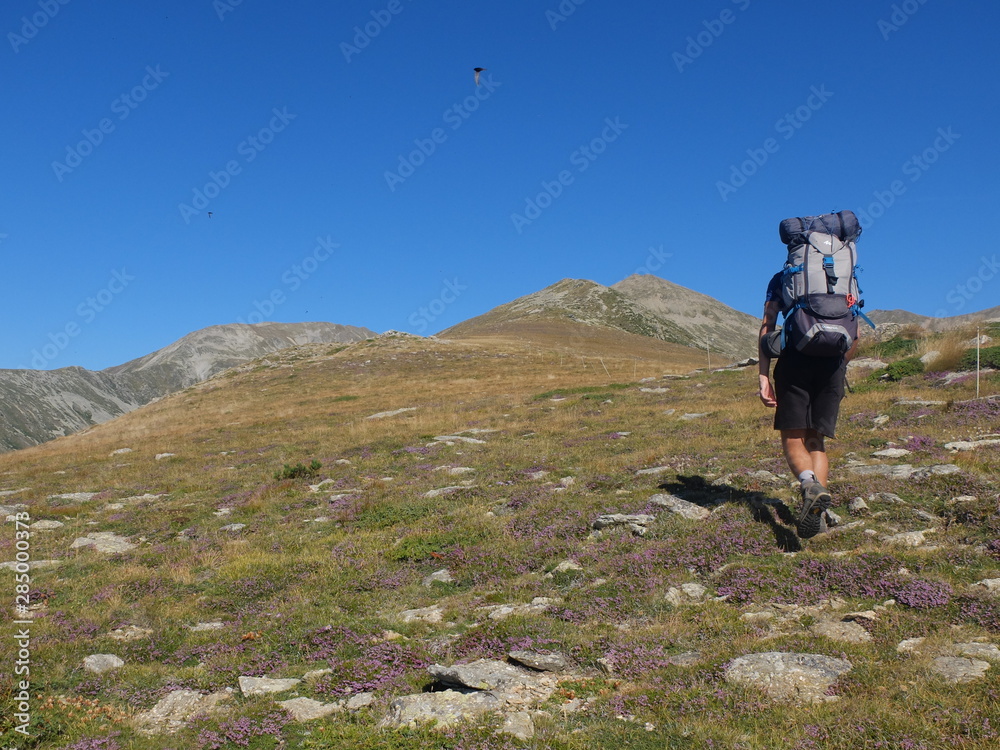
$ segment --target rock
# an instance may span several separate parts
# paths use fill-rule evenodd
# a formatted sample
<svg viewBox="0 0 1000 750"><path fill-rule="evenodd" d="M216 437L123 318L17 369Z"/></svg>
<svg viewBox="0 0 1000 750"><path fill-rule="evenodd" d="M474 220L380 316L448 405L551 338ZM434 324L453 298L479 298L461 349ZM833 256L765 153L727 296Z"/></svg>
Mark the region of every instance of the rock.
<svg viewBox="0 0 1000 750"><path fill-rule="evenodd" d="M548 654L540 654L535 652L522 650L510 652L507 657L518 663L535 670L547 672L560 672L566 670L568 666L567 658L560 653Z"/></svg>
<svg viewBox="0 0 1000 750"><path fill-rule="evenodd" d="M886 477L908 479L915 471L914 466L907 464L894 465L876 464L868 465L860 464L848 467L852 473L862 475L873 475Z"/></svg>
<svg viewBox="0 0 1000 750"><path fill-rule="evenodd" d="M953 646L961 656L980 659L993 662L1000 662L1000 648L993 644L987 643L969 642L971 643L957 643Z"/></svg>
<svg viewBox="0 0 1000 750"><path fill-rule="evenodd" d="M649 503L666 509L685 518L692 520L705 520L711 516L711 512L706 508L668 493L655 494L650 498Z"/></svg>
<svg viewBox="0 0 1000 750"><path fill-rule="evenodd" d="M115 655L109 654L93 654L84 658L83 662L83 666L86 671L97 674L101 674L121 668L125 663L122 659Z"/></svg>
<svg viewBox="0 0 1000 750"><path fill-rule="evenodd" d="M900 405L917 406L942 406L947 404L947 401L941 400L906 399L897 399L895 403Z"/></svg>
<svg viewBox="0 0 1000 750"><path fill-rule="evenodd" d="M357 711L369 706L374 702L374 694L370 692L362 692L352 696L345 702L345 708L349 711Z"/></svg>
<svg viewBox="0 0 1000 750"><path fill-rule="evenodd" d="M124 537L122 537L112 532L94 532L84 537L77 538L69 547L72 549L88 546L94 547L98 552L105 553L119 553L128 551L133 549L137 546L131 543Z"/></svg>
<svg viewBox="0 0 1000 750"><path fill-rule="evenodd" d="M112 639L125 642L129 642L152 636L153 630L142 628L131 624L111 631L107 635Z"/></svg>
<svg viewBox="0 0 1000 750"><path fill-rule="evenodd" d="M634 532L637 527L643 528L647 525L655 520L655 516L644 514L634 514L630 515L622 514L607 514L599 517L593 524L594 530L600 530L611 527L622 525L628 525Z"/></svg>
<svg viewBox="0 0 1000 750"><path fill-rule="evenodd" d="M433 498L450 495L463 490L469 489L471 487L462 485L460 486L451 486L429 490L421 495L425 498Z"/></svg>
<svg viewBox="0 0 1000 750"><path fill-rule="evenodd" d="M456 476L477 472L475 468L467 467L463 467L438 467L438 470L446 470L449 475Z"/></svg>
<svg viewBox="0 0 1000 750"><path fill-rule="evenodd" d="M293 688L302 681L295 678L278 679L244 676L238 677L239 688L244 696L264 695L268 694L284 692Z"/></svg>
<svg viewBox="0 0 1000 750"><path fill-rule="evenodd" d="M146 736L176 732L183 728L188 720L197 715L211 715L218 711L218 705L230 697L229 692L219 692L208 695L189 690L175 690L160 700L152 709L138 714L135 721L138 732Z"/></svg>
<svg viewBox="0 0 1000 750"><path fill-rule="evenodd" d="M920 649L919 648L924 642L926 638L920 637L919 637L902 640L896 647L896 651L900 653L918 653Z"/></svg>
<svg viewBox="0 0 1000 750"><path fill-rule="evenodd" d="M858 358L848 362L848 370L865 369L879 369L887 367L887 363L875 358Z"/></svg>
<svg viewBox="0 0 1000 750"><path fill-rule="evenodd" d="M528 604L513 605L509 604L495 605L488 605L477 609L489 612L488 617L493 620L502 620L514 615L523 616L544 612L551 605L561 603L562 600L558 598L540 597L536 597Z"/></svg>
<svg viewBox="0 0 1000 750"><path fill-rule="evenodd" d="M325 704L319 701L302 697L278 702L276 703L291 713L295 720L301 722L315 720L343 710L343 706L338 703L329 703Z"/></svg>
<svg viewBox="0 0 1000 750"><path fill-rule="evenodd" d="M936 529L927 529L920 531L904 532L882 537L886 543L914 547L920 546L926 543L925 535L929 533L933 533Z"/></svg>
<svg viewBox="0 0 1000 750"><path fill-rule="evenodd" d="M221 629L225 627L225 623L218 621L214 621L210 622L206 622L198 623L192 626L188 626L188 629L193 632L201 632Z"/></svg>
<svg viewBox="0 0 1000 750"><path fill-rule="evenodd" d="M672 467L666 466L659 466L638 470L636 473L637 476L650 475L658 475L672 470Z"/></svg>
<svg viewBox="0 0 1000 750"><path fill-rule="evenodd" d="M984 592L993 596L1000 596L1000 578L996 578L992 579L983 579L971 585L974 591Z"/></svg>
<svg viewBox="0 0 1000 750"><path fill-rule="evenodd" d="M949 506L974 503L978 501L977 496L967 495L963 495L961 496L957 496L948 500L946 504Z"/></svg>
<svg viewBox="0 0 1000 750"><path fill-rule="evenodd" d="M673 587L669 588L665 596L665 600L670 604L674 606L678 606L694 604L702 602L707 595L707 590L703 585L696 583L685 583L679 588Z"/></svg>
<svg viewBox="0 0 1000 750"><path fill-rule="evenodd" d="M882 426L886 424L890 421L890 417L887 415L879 415L872 420L874 426Z"/></svg>
<svg viewBox="0 0 1000 750"><path fill-rule="evenodd" d="M945 449L953 452L973 450L977 449L981 447L996 445L1000 445L1000 439L994 438L984 439L968 441L955 441L944 444Z"/></svg>
<svg viewBox="0 0 1000 750"><path fill-rule="evenodd" d="M459 688L469 688L477 690L503 692L516 685L532 684L538 677L523 668L495 660L480 659L470 663L451 666L451 667L435 664L428 667L428 673L444 686Z"/></svg>
<svg viewBox="0 0 1000 750"><path fill-rule="evenodd" d="M983 677L991 665L987 662L971 658L941 656L934 659L930 665L930 669L950 683L967 683Z"/></svg>
<svg viewBox="0 0 1000 750"><path fill-rule="evenodd" d="M229 532L233 533L238 532L247 527L245 523L233 523L220 527L219 530L223 532Z"/></svg>
<svg viewBox="0 0 1000 750"><path fill-rule="evenodd" d="M837 641L851 643L864 643L873 641L871 634L863 627L855 622L845 622L821 621L812 626L811 632L818 636L822 636Z"/></svg>
<svg viewBox="0 0 1000 750"><path fill-rule="evenodd" d="M77 493L71 493L52 495L48 497L48 500L65 501L65 502L80 503L86 502L100 493L90 492L79 492Z"/></svg>
<svg viewBox="0 0 1000 750"><path fill-rule="evenodd" d="M62 522L51 520L40 520L31 524L30 528L34 530L53 530L65 526Z"/></svg>
<svg viewBox="0 0 1000 750"><path fill-rule="evenodd" d="M502 704L500 699L490 693L484 692L462 692L454 690L445 690L440 692L422 693L400 697L390 704L388 714L379 726L383 728L407 728L416 729L419 724L435 721L437 727L445 728L464 720L474 719L488 712L498 710Z"/></svg>
<svg viewBox="0 0 1000 750"><path fill-rule="evenodd" d="M419 407L406 407L394 410L381 412L367 416L366 419L383 419L399 415L405 413L417 410Z"/></svg>
<svg viewBox="0 0 1000 750"><path fill-rule="evenodd" d="M918 469L914 472L913 477L918 479L925 478L929 476L941 476L961 473L961 468L953 464L942 464Z"/></svg>
<svg viewBox="0 0 1000 750"><path fill-rule="evenodd" d="M163 460L167 458L173 457L177 454L166 452L164 453L160 453L155 455L155 460L158 461Z"/></svg>
<svg viewBox="0 0 1000 750"><path fill-rule="evenodd" d="M547 476L550 472L543 470L531 472L526 475L527 478L534 481L540 480Z"/></svg>
<svg viewBox="0 0 1000 750"><path fill-rule="evenodd" d="M443 436L438 436L434 437L434 440L439 442L450 443L461 442L469 444L485 444L485 441L475 438L457 435L447 435Z"/></svg>
<svg viewBox="0 0 1000 750"><path fill-rule="evenodd" d="M891 504L906 505L906 501L897 495L892 493L884 492L879 492L869 497L869 501L876 501L891 503Z"/></svg>
<svg viewBox="0 0 1000 750"><path fill-rule="evenodd" d="M534 737L535 731L534 724L530 713L526 711L520 711L506 717L502 726L499 731L500 734L508 734L519 740L524 741L530 740Z"/></svg>
<svg viewBox="0 0 1000 750"><path fill-rule="evenodd" d="M418 622L424 622L430 624L440 623L443 619L443 611L439 605L435 605L425 608L407 610L400 612L399 617L401 621L405 623Z"/></svg>
<svg viewBox="0 0 1000 750"><path fill-rule="evenodd" d="M433 583L438 582L446 584L455 582L450 573L447 569L441 569L430 574L423 579L422 585L426 587L431 587Z"/></svg>
<svg viewBox="0 0 1000 750"><path fill-rule="evenodd" d="M657 387L653 388L645 387L638 390L643 393L660 394L667 393L671 389L664 387Z"/></svg>
<svg viewBox="0 0 1000 750"><path fill-rule="evenodd" d="M108 455L112 456L126 454L133 452L133 448L123 447L113 451Z"/></svg>
<svg viewBox="0 0 1000 750"><path fill-rule="evenodd" d="M18 572L23 571L23 567L18 566L28 565L28 570L32 570L50 567L55 567L63 562L60 560L33 560L27 563L21 563L14 561L0 563L0 568L7 569Z"/></svg>
<svg viewBox="0 0 1000 750"><path fill-rule="evenodd" d="M848 661L823 655L770 652L753 654L736 658L724 669L725 680L733 684L760 688L774 700L801 703L812 703L836 700L836 696L827 696L826 692L840 676L851 670L853 665Z"/></svg>
<svg viewBox="0 0 1000 750"><path fill-rule="evenodd" d="M678 418L685 421L691 421L703 418L709 415L709 413L685 413Z"/></svg>
<svg viewBox="0 0 1000 750"><path fill-rule="evenodd" d="M919 358L920 360L925 366L929 365L937 358L941 355L940 351L936 350L931 350L926 353Z"/></svg>
<svg viewBox="0 0 1000 750"><path fill-rule="evenodd" d="M911 451L901 448L887 448L872 453L872 457L887 458L899 458L911 454Z"/></svg>
<svg viewBox="0 0 1000 750"><path fill-rule="evenodd" d="M564 560L557 565L549 572L542 577L546 579L551 579L557 574L569 572L579 572L584 570L579 564L572 560Z"/></svg>

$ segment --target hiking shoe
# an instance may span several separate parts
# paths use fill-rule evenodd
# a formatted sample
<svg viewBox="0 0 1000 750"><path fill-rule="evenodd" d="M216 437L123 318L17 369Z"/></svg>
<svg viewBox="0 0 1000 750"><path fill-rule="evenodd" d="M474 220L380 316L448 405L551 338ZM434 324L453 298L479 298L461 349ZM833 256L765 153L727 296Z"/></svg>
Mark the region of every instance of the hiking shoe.
<svg viewBox="0 0 1000 750"><path fill-rule="evenodd" d="M801 491L803 502L802 509L797 522L797 535L803 539L813 537L825 530L826 525L823 518L825 512L829 507L832 501L832 497L827 489L816 480L802 485Z"/></svg>

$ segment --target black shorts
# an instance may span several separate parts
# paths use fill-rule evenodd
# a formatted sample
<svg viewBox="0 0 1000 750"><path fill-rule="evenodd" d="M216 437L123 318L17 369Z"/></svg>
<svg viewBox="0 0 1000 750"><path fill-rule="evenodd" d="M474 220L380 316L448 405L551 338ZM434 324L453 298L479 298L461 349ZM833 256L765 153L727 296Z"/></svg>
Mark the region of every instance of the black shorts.
<svg viewBox="0 0 1000 750"><path fill-rule="evenodd" d="M846 375L846 359L842 357L814 357L803 355L792 349L783 351L774 369L774 382L777 405L775 413L774 429L781 430L812 429L826 437L834 437L840 403L843 398Z"/></svg>

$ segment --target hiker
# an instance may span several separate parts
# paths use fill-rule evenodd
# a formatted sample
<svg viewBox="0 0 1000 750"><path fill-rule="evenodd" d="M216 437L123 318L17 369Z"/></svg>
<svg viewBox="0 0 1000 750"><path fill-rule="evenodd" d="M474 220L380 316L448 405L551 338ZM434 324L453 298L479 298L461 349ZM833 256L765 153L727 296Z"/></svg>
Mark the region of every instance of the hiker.
<svg viewBox="0 0 1000 750"><path fill-rule="evenodd" d="M784 220L780 226L781 238L790 251L784 269L773 276L768 285L759 337L759 396L764 405L775 409L774 428L780 432L782 448L788 466L800 482L802 505L797 521L798 537L807 539L826 530L824 514L833 500L827 488L829 465L824 439L833 437L846 381L846 364L855 354L858 338L856 318L868 319L860 312L861 302L856 280L856 252L854 242L862 231L853 213L846 211L835 214ZM785 314L784 331L776 332L778 313ZM773 387L769 376L771 359L777 356Z"/></svg>

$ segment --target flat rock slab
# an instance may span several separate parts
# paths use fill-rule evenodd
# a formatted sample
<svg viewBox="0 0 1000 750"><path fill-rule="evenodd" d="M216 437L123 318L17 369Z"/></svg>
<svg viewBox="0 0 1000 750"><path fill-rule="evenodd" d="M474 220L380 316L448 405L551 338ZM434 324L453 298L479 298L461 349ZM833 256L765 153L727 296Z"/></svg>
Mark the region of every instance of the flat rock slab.
<svg viewBox="0 0 1000 750"><path fill-rule="evenodd" d="M929 666L931 670L942 677L948 682L957 684L970 682L982 678L990 667L989 662L970 658L941 656L934 659Z"/></svg>
<svg viewBox="0 0 1000 750"><path fill-rule="evenodd" d="M568 662L565 656L559 653L549 654L542 654L530 651L523 651L513 651L508 654L508 658L518 663L535 670L546 672L558 672L565 671L568 667Z"/></svg>
<svg viewBox="0 0 1000 750"><path fill-rule="evenodd" d="M768 652L748 655L734 659L725 669L725 679L732 684L759 688L774 700L798 703L811 703L835 700L836 696L827 696L826 692L839 677L851 670L853 665L848 661L818 654L805 654Z"/></svg>
<svg viewBox="0 0 1000 750"><path fill-rule="evenodd" d="M996 445L1000 445L1000 439L991 438L968 441L957 441L946 443L944 447L950 451L963 451L974 450L983 447Z"/></svg>
<svg viewBox="0 0 1000 750"><path fill-rule="evenodd" d="M40 520L31 524L30 528L34 530L53 530L65 526L62 522L51 520Z"/></svg>
<svg viewBox="0 0 1000 750"><path fill-rule="evenodd" d="M435 436L434 440L439 442L450 443L461 442L469 444L485 444L485 441L475 438L458 435L446 435L444 436Z"/></svg>
<svg viewBox="0 0 1000 750"><path fill-rule="evenodd" d="M417 410L419 407L407 407L394 410L381 412L367 416L366 419L382 419L391 417Z"/></svg>
<svg viewBox="0 0 1000 750"><path fill-rule="evenodd" d="M854 643L864 643L873 641L871 634L862 626L855 622L820 621L811 628L813 634L841 642Z"/></svg>
<svg viewBox="0 0 1000 750"><path fill-rule="evenodd" d="M606 514L600 516L593 523L593 529L600 530L614 526L625 525L631 527L636 526L640 526L644 527L655 520L655 516L644 514Z"/></svg>
<svg viewBox="0 0 1000 750"><path fill-rule="evenodd" d="M535 729L533 720L530 713L526 711L520 711L506 717L499 731L500 734L505 734L510 735L519 740L524 741L531 740L535 734Z"/></svg>
<svg viewBox="0 0 1000 750"><path fill-rule="evenodd" d="M443 619L443 611L439 605L434 605L430 607L401 611L398 618L405 623L420 621L431 624L440 623Z"/></svg>
<svg viewBox="0 0 1000 750"><path fill-rule="evenodd" d="M136 727L138 732L146 736L176 732L183 728L188 720L199 714L211 715L217 712L219 704L228 699L231 695L225 691L206 695L190 690L175 690L163 698L151 709L136 715Z"/></svg>
<svg viewBox="0 0 1000 750"><path fill-rule="evenodd" d="M489 612L488 618L497 621L505 619L511 616L527 616L544 612L548 607L562 602L561 598L535 597L529 604L512 604L490 605L477 608L477 610Z"/></svg>
<svg viewBox="0 0 1000 750"><path fill-rule="evenodd" d="M669 466L658 466L639 470L636 473L637 476L652 475L657 475L674 470Z"/></svg>
<svg viewBox="0 0 1000 750"><path fill-rule="evenodd" d="M993 644L987 643L956 643L954 646L956 650L961 656L1000 663L1000 648Z"/></svg>
<svg viewBox="0 0 1000 750"><path fill-rule="evenodd" d="M283 692L292 689L302 681L294 678L278 679L241 676L238 679L240 689L244 696L262 695Z"/></svg>
<svg viewBox="0 0 1000 750"><path fill-rule="evenodd" d="M129 542L127 538L118 535L112 532L94 532L84 537L77 538L70 546L71 549L89 546L102 553L119 553L128 551L133 549L137 546Z"/></svg>
<svg viewBox="0 0 1000 750"><path fill-rule="evenodd" d="M315 720L343 710L343 706L339 703L325 703L305 697L301 697L283 701L276 702L291 713L295 720L302 722Z"/></svg>
<svg viewBox="0 0 1000 750"><path fill-rule="evenodd" d="M53 500L61 502L80 503L86 502L100 493L90 492L79 492L77 493L67 493L48 496L48 500L53 501Z"/></svg>
<svg viewBox="0 0 1000 750"><path fill-rule="evenodd" d="M901 448L886 448L872 453L871 456L879 458L899 458L905 456L910 455L911 451Z"/></svg>
<svg viewBox="0 0 1000 750"><path fill-rule="evenodd" d="M995 578L991 579L984 579L972 584L973 590L986 593L992 596L1000 596L1000 578Z"/></svg>
<svg viewBox="0 0 1000 750"><path fill-rule="evenodd" d="M449 667L435 664L428 667L428 673L444 686L489 691L499 694L508 692L516 686L533 686L539 683L540 675L524 668L496 660L481 659L471 663Z"/></svg>
<svg viewBox="0 0 1000 750"><path fill-rule="evenodd" d="M83 665L85 670L97 674L101 674L121 668L125 663L120 657L110 654L93 654L84 658Z"/></svg>
<svg viewBox="0 0 1000 750"><path fill-rule="evenodd" d="M706 508L668 493L655 494L650 498L649 503L666 509L685 518L693 520L705 520L711 516L711 512Z"/></svg>
<svg viewBox="0 0 1000 750"><path fill-rule="evenodd" d="M925 467L915 467L909 464L889 465L880 464L868 465L861 464L850 466L850 472L861 475L872 475L903 479L922 479L927 477L953 474L961 471L960 467L953 464L942 464Z"/></svg>
<svg viewBox="0 0 1000 750"><path fill-rule="evenodd" d="M477 691L462 692L451 689L438 692L423 693L400 697L390 704L388 714L379 726L385 728L417 728L419 724L435 721L437 727L445 728L464 720L474 719L488 712L498 710L502 704L502 700L490 693Z"/></svg>
<svg viewBox="0 0 1000 750"><path fill-rule="evenodd" d="M458 486L451 486L429 490L421 495L425 498L432 498L450 495L461 491L470 489L470 486L464 485Z"/></svg>

